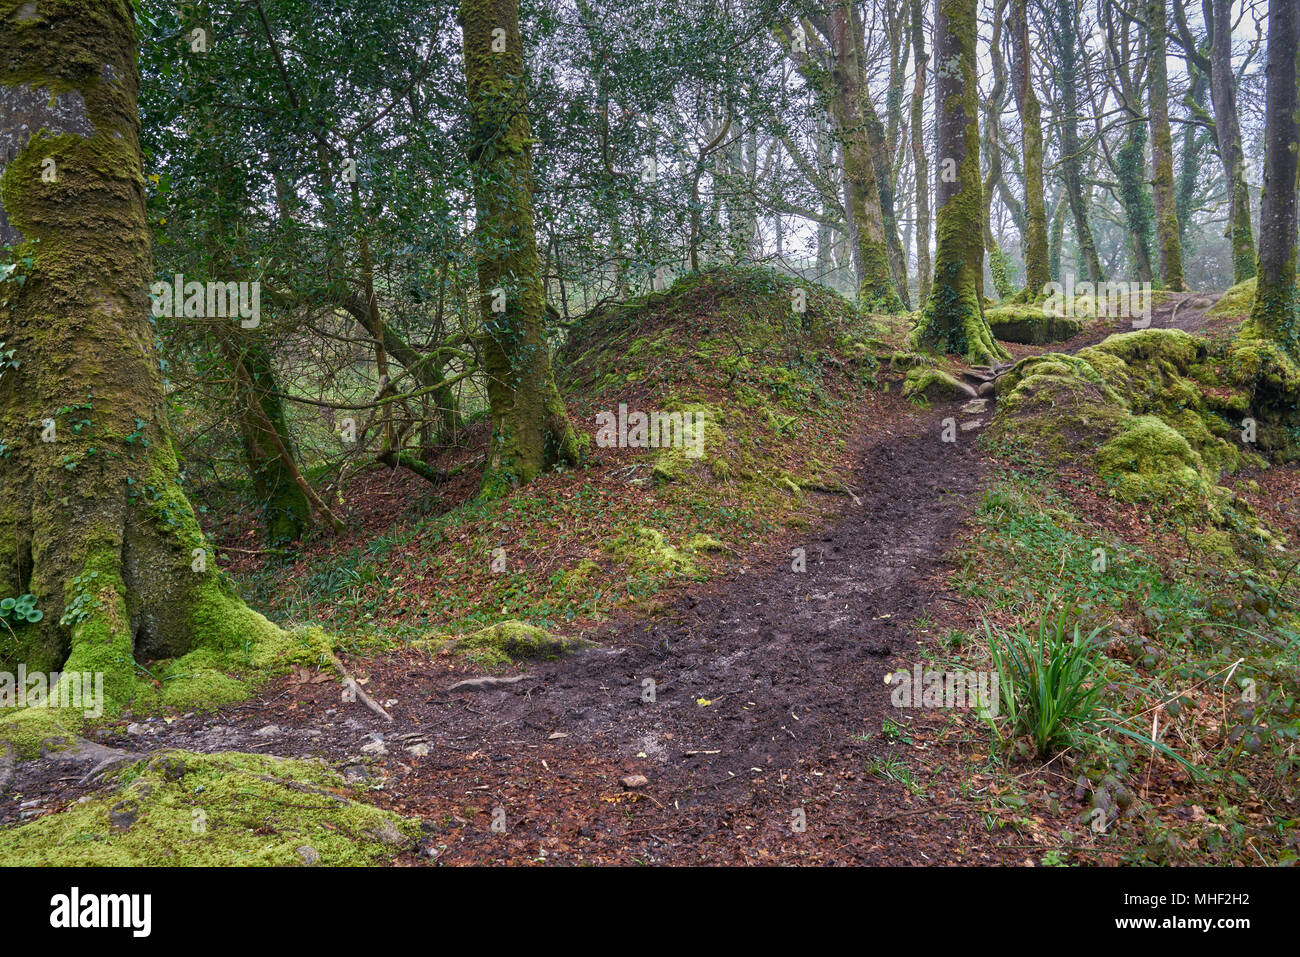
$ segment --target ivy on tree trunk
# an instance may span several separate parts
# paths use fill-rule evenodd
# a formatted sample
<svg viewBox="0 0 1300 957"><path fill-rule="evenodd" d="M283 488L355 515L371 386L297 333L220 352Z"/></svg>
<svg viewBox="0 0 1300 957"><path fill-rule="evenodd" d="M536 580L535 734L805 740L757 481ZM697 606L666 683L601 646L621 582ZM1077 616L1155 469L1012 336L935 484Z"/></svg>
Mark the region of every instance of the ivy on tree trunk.
<svg viewBox="0 0 1300 957"><path fill-rule="evenodd" d="M471 128L469 150L475 189L479 289L483 328L480 342L493 430L481 491L486 498L504 494L534 479L549 466L577 461L577 441L554 381L545 326L545 292L534 227L531 126L529 121L517 0L463 0L460 10Z"/></svg>

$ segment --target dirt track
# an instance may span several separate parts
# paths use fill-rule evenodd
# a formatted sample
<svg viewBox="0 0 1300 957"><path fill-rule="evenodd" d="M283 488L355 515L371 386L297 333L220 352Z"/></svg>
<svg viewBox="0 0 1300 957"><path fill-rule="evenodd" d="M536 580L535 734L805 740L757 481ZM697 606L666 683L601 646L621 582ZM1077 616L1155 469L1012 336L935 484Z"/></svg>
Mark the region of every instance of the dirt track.
<svg viewBox="0 0 1300 957"><path fill-rule="evenodd" d="M836 521L753 561L731 578L686 594L668 614L652 622L618 621L596 635L600 646L562 661L534 664L518 682L482 691L447 690L460 677L415 652L352 665L373 698L391 703L392 726L357 704L342 704L337 682L286 678L256 701L213 715L143 723L134 733L108 732L103 743L139 752L161 749L238 750L325 758L383 805L426 818L428 839L407 861L620 863L783 862L923 863L1021 861L1024 854L986 827L975 804L955 800L964 778L939 734L890 705L883 675L919 660L912 626L921 613L939 608L945 557L978 489L982 471L976 431L961 432L956 443L941 442L942 419L968 420L956 403L924 412L905 411L892 431L874 430L854 483L860 502L846 501ZM45 759L18 765L12 787L0 802L0 824L17 820L21 799L51 810L85 792L76 782L82 769ZM1152 324L1195 328L1208 305L1179 297L1158 308ZM805 548L806 573L791 571L792 547ZM504 808L505 834L490 829L490 815ZM647 783L630 789L620 782L627 775L644 775ZM1058 348L1078 349L1094 339L1087 335Z"/></svg>

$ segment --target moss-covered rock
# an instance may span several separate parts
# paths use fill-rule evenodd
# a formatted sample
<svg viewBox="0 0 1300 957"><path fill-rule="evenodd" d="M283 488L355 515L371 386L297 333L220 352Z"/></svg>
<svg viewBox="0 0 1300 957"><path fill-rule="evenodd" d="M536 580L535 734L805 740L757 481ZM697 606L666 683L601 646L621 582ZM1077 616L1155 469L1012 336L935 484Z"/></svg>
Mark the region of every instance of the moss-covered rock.
<svg viewBox="0 0 1300 957"><path fill-rule="evenodd" d="M557 658L585 646L582 640L554 635L539 627L515 620L509 620L492 625L457 640L453 647L454 653L468 656L481 663L490 664L504 664L524 660Z"/></svg>
<svg viewBox="0 0 1300 957"><path fill-rule="evenodd" d="M262 755L234 753L204 754L169 750L114 772L116 784L109 792L18 827L0 829L0 859L6 866L290 866L316 862L330 866L370 866L386 863L418 839L418 825L395 814L352 800L341 776L323 765Z"/></svg>
<svg viewBox="0 0 1300 957"><path fill-rule="evenodd" d="M1096 458L1098 470L1102 477L1114 482L1117 497L1130 502L1149 500L1169 502L1182 498L1188 492L1195 492L1207 497L1210 493L1203 475L1205 468L1204 463L1182 434L1154 415L1132 417L1122 432L1099 449Z"/></svg>
<svg viewBox="0 0 1300 957"><path fill-rule="evenodd" d="M994 337L1000 340L1025 344L1041 344L1066 341L1082 331L1084 323L1076 318L1052 315L1037 306L1028 304L1006 304L987 311L986 318Z"/></svg>
<svg viewBox="0 0 1300 957"><path fill-rule="evenodd" d="M1292 381L1284 353L1255 345L1211 344L1179 330L1145 330L1111 337L1074 355L1049 354L1024 360L998 380L999 408L993 434L1035 439L1032 444L1052 461L1078 460L1079 455L1091 454L1099 475L1112 485L1113 494L1124 501L1161 503L1163 515L1181 514L1256 540L1270 538L1246 506L1219 484L1220 477L1247 464L1262 466L1264 461L1250 441L1243 441L1243 422L1261 407L1259 382L1272 378L1279 390ZM1285 428L1258 426L1276 440Z"/></svg>
<svg viewBox="0 0 1300 957"><path fill-rule="evenodd" d="M918 366L909 371L904 381L902 394L904 398L921 396L931 401L948 401L975 396L975 391L948 373L936 368Z"/></svg>
<svg viewBox="0 0 1300 957"><path fill-rule="evenodd" d="M1209 318L1225 316L1230 317L1246 317L1250 314L1254 301L1256 290L1256 279L1252 277L1233 286L1226 291L1205 314Z"/></svg>

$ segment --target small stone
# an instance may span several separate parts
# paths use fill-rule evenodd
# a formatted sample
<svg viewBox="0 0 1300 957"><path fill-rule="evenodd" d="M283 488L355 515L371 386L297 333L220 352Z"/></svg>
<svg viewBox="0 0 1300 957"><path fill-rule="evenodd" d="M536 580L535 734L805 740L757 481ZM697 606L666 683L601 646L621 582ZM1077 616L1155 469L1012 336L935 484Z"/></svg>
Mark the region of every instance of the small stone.
<svg viewBox="0 0 1300 957"><path fill-rule="evenodd" d="M646 786L649 782L645 775L635 774L621 777L621 784L628 789L638 789Z"/></svg>
<svg viewBox="0 0 1300 957"><path fill-rule="evenodd" d="M355 764L346 767L342 770L343 778L350 784L358 784L363 783L369 780L371 776L368 771L363 765Z"/></svg>
<svg viewBox="0 0 1300 957"><path fill-rule="evenodd" d="M129 829L138 819L139 813L132 805L120 804L110 810L109 816L112 827L119 830Z"/></svg>
<svg viewBox="0 0 1300 957"><path fill-rule="evenodd" d="M989 380L980 384L977 388L978 395L982 397L988 397L994 395L996 388L995 384Z"/></svg>
<svg viewBox="0 0 1300 957"><path fill-rule="evenodd" d="M383 755L388 753L387 747L382 740L374 740L365 745L360 749L363 753L372 754Z"/></svg>
<svg viewBox="0 0 1300 957"><path fill-rule="evenodd" d="M309 846L298 847L297 852L305 866L312 866L319 862L320 856L316 850Z"/></svg>
<svg viewBox="0 0 1300 957"><path fill-rule="evenodd" d="M146 734L147 730L143 725L136 723L132 723L127 725L126 732L127 734L137 736Z"/></svg>
<svg viewBox="0 0 1300 957"><path fill-rule="evenodd" d="M270 737L280 733L280 729L278 725L273 724L269 724L253 732L253 736L262 737Z"/></svg>
<svg viewBox="0 0 1300 957"><path fill-rule="evenodd" d="M405 750L412 755L419 757L427 756L429 753L429 749L427 744L421 742L407 747Z"/></svg>
<svg viewBox="0 0 1300 957"><path fill-rule="evenodd" d="M981 419L973 419L961 423L960 427L960 431L965 432L971 431L982 427L983 423Z"/></svg>
<svg viewBox="0 0 1300 957"><path fill-rule="evenodd" d="M976 398L965 403L961 408L962 413L971 414L981 413L985 411L987 407L987 399L980 398Z"/></svg>

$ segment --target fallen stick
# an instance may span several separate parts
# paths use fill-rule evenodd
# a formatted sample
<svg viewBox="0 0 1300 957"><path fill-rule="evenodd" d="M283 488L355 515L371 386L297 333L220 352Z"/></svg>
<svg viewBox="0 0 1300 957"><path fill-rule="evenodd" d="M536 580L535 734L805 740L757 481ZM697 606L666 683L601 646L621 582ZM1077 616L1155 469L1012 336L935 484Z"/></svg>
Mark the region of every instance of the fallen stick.
<svg viewBox="0 0 1300 957"><path fill-rule="evenodd" d="M507 678L497 677L482 677L462 680L449 687L448 691L454 691L460 689L485 690L504 685L512 684L525 679L530 675L519 675Z"/></svg>
<svg viewBox="0 0 1300 957"><path fill-rule="evenodd" d="M371 711L385 719L389 723L393 722L392 716L363 690L356 681L347 671L336 656L331 655L331 660L335 668L343 678L344 682Z"/></svg>

